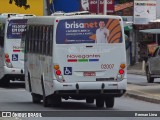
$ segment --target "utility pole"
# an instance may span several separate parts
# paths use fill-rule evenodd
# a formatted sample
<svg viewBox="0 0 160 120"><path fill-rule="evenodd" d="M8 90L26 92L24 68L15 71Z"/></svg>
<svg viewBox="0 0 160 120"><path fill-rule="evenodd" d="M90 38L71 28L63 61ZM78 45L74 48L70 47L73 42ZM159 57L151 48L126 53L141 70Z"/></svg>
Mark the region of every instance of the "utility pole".
<svg viewBox="0 0 160 120"><path fill-rule="evenodd" d="M104 15L107 15L107 0L104 0L103 4L104 2L104 9L103 12L104 10Z"/></svg>

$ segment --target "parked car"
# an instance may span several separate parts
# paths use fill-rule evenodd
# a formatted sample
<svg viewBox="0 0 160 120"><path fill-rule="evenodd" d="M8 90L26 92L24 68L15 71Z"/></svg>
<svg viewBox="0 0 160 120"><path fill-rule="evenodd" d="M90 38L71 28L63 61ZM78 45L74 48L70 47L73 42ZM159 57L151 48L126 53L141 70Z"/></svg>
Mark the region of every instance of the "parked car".
<svg viewBox="0 0 160 120"><path fill-rule="evenodd" d="M160 46L158 46L155 50L153 54L151 54L153 55L149 54L148 59L146 64L146 68L145 71L146 69L147 82L149 83L153 83L154 82L154 78L160 78Z"/></svg>

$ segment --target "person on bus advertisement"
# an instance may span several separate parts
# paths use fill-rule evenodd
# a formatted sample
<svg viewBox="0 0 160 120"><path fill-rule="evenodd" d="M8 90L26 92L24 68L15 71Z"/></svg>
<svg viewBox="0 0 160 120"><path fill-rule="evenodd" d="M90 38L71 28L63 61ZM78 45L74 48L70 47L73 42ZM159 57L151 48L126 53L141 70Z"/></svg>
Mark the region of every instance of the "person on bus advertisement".
<svg viewBox="0 0 160 120"><path fill-rule="evenodd" d="M99 27L96 31L96 38L95 42L98 43L108 43L107 39L109 36L109 30L104 26L106 26L104 21L100 21L99 23Z"/></svg>

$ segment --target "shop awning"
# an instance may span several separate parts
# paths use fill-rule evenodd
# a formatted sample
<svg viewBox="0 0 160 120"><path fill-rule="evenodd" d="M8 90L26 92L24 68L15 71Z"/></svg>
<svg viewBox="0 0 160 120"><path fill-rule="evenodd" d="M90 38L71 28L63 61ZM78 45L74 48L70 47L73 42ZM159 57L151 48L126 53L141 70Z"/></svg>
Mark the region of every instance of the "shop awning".
<svg viewBox="0 0 160 120"><path fill-rule="evenodd" d="M140 32L150 34L155 34L156 36L156 42L158 45L158 34L160 34L160 29L146 29L144 30L140 30Z"/></svg>
<svg viewBox="0 0 160 120"><path fill-rule="evenodd" d="M141 30L139 31L143 33L154 34L160 34L160 29L146 29L145 30Z"/></svg>

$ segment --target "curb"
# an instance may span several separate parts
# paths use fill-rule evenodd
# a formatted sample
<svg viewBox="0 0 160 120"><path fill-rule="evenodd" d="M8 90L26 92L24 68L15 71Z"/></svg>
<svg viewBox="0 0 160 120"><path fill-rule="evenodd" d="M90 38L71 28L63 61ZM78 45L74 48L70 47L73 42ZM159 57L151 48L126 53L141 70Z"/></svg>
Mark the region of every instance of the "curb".
<svg viewBox="0 0 160 120"><path fill-rule="evenodd" d="M142 93L137 91L127 90L126 94L124 96L130 97L133 98L144 101L153 103L160 104L160 99L155 98L154 96L149 96L151 97L147 96L149 95L143 94Z"/></svg>

